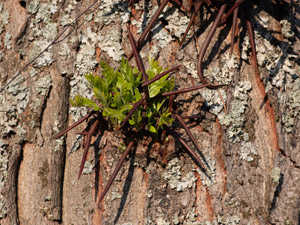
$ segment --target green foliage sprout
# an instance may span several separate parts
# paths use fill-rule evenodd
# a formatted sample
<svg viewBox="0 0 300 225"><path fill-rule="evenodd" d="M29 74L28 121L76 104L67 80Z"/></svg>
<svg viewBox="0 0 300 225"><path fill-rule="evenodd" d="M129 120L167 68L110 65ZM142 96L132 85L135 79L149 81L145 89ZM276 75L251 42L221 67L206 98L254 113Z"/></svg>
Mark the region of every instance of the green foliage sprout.
<svg viewBox="0 0 300 225"><path fill-rule="evenodd" d="M131 67L128 62L124 57L121 61L120 67L116 70L112 68L105 62L101 61L102 76L94 75L91 73L86 74L85 77L89 83L94 94L94 98L90 99L79 95L75 96L74 100L70 100L73 107L86 107L91 108L95 111L100 111L103 117L107 119L109 124L116 128L118 128L129 112L132 108L134 103L140 100L144 94L143 92L141 75L136 68ZM167 79L169 74L167 74L158 80L148 85L149 96L151 100L146 109L142 105L137 108L129 120L129 124L136 128L139 132L145 122L146 128L156 136L163 125L168 125L173 122L174 118L171 118L171 113L165 103L167 98L158 97L165 92L172 91L174 87L174 78ZM161 67L158 62L148 57L149 67L146 72L149 78L149 80L166 70Z"/></svg>

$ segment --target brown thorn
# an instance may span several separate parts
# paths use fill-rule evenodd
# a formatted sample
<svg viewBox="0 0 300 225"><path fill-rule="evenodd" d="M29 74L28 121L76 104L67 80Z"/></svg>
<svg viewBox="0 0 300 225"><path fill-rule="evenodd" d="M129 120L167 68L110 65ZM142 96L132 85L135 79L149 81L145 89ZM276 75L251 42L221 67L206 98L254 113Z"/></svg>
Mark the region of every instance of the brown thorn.
<svg viewBox="0 0 300 225"><path fill-rule="evenodd" d="M85 116L78 121L73 124L69 127L60 133L55 136L55 140L56 139L60 137L69 131L77 126L83 122L95 113L97 111L92 111L90 112Z"/></svg>
<svg viewBox="0 0 300 225"><path fill-rule="evenodd" d="M191 119L200 118L204 116L199 116L193 115L195 116L181 116L182 119Z"/></svg>
<svg viewBox="0 0 300 225"><path fill-rule="evenodd" d="M77 135L83 135L84 136L88 134L88 132L84 131L82 132L74 133Z"/></svg>
<svg viewBox="0 0 300 225"><path fill-rule="evenodd" d="M251 23L249 19L248 13L246 13L246 21L247 29L249 33L251 47L253 54L253 55L255 62L255 66L258 67L256 52L254 37L254 35Z"/></svg>
<svg viewBox="0 0 300 225"><path fill-rule="evenodd" d="M170 0L164 0L157 10L147 26L142 34L139 39L137 43L137 49L140 49L141 45L141 44L144 40L154 24L161 13L169 1ZM134 53L133 54L133 50L128 57L128 59L129 61L132 57Z"/></svg>
<svg viewBox="0 0 300 225"><path fill-rule="evenodd" d="M190 21L186 29L181 41L180 41L179 45L182 46L185 39L195 19L197 15L197 14L199 11L204 0L202 0L196 7L195 13L194 11L191 17Z"/></svg>
<svg viewBox="0 0 300 225"><path fill-rule="evenodd" d="M179 134L167 127L167 128L173 135L185 148L188 153L192 155L195 160L203 167L203 169L205 168L199 158L183 139L179 136Z"/></svg>
<svg viewBox="0 0 300 225"><path fill-rule="evenodd" d="M81 163L80 168L78 175L78 179L79 179L81 175L86 161L87 155L89 149L92 136L98 125L100 121L98 120L96 120L93 124L89 131L87 132L85 140L84 152L83 154Z"/></svg>
<svg viewBox="0 0 300 225"><path fill-rule="evenodd" d="M237 8L245 1L243 0L237 0L235 3L225 15L222 19L220 23L221 24L223 24L227 19L235 10Z"/></svg>
<svg viewBox="0 0 300 225"><path fill-rule="evenodd" d="M236 29L237 19L239 7L237 7L234 11L233 17L232 30L231 39L231 43L230 56L232 56L233 50L235 39L235 35Z"/></svg>
<svg viewBox="0 0 300 225"><path fill-rule="evenodd" d="M171 95L169 99L168 108L170 113L172 113L173 109L173 104L175 97L175 95Z"/></svg>
<svg viewBox="0 0 300 225"><path fill-rule="evenodd" d="M180 66L176 66L169 69L164 72L157 75L155 77L148 81L143 83L142 85L143 87L148 85L158 80L162 77L173 71L182 66L183 65L178 65Z"/></svg>
<svg viewBox="0 0 300 225"><path fill-rule="evenodd" d="M206 87L210 87L214 85L211 84L206 84L202 85L199 85L194 87L186 88L179 90L168 92L162 93L161 96L168 96L173 95L180 94L192 91ZM219 85L217 86L213 86L216 87L222 86L224 85Z"/></svg>
<svg viewBox="0 0 300 225"><path fill-rule="evenodd" d="M205 40L200 52L198 59L198 66L197 64L198 75L200 79L203 84L208 84L208 83L204 78L202 72L202 63L204 56L204 55L215 32L223 14L225 10L226 6L227 5L223 4L220 9L212 27L209 32Z"/></svg>
<svg viewBox="0 0 300 225"><path fill-rule="evenodd" d="M129 25L128 27L127 25L127 29L129 37L130 43L132 47L136 61L139 71L142 73L144 82L146 82L148 81L148 77L145 71L145 68L138 51L136 45L135 41L130 31ZM149 92L147 87L145 87L143 88L146 95L146 98L149 99Z"/></svg>
<svg viewBox="0 0 300 225"><path fill-rule="evenodd" d="M120 128L122 128L129 119L130 117L139 106L143 104L143 103L146 98L147 97L142 97L138 102L134 103L133 107L128 114L122 123L121 122Z"/></svg>
<svg viewBox="0 0 300 225"><path fill-rule="evenodd" d="M193 143L200 152L200 148L195 139L193 135L190 130L186 124L183 120L181 116L177 114L175 114L176 119L178 120L183 127L186 132L192 141ZM201 161L199 161L199 162L203 168L205 168Z"/></svg>
<svg viewBox="0 0 300 225"><path fill-rule="evenodd" d="M129 153L135 142L131 141L122 155L121 158L117 164L115 170L114 168L113 174L112 174L99 199L97 204L99 208L102 200L105 196L113 182L119 171L126 157Z"/></svg>
<svg viewBox="0 0 300 225"><path fill-rule="evenodd" d="M134 1L135 0L130 0L128 4L128 6L132 6L132 5Z"/></svg>

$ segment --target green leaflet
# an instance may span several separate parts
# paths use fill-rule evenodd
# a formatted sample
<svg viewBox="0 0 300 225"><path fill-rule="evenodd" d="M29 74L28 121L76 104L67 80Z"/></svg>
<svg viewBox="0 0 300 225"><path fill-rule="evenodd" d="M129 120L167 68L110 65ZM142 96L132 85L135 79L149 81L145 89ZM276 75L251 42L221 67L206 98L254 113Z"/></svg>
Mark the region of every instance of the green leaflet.
<svg viewBox="0 0 300 225"><path fill-rule="evenodd" d="M112 68L105 62L100 62L102 72L101 76L95 75L91 73L86 74L85 77L89 83L94 94L93 100L77 95L71 102L72 106L81 107L86 107L91 108L96 111L101 111L103 116L106 118L111 126L118 127L126 117L129 112L132 108L134 103L138 101L142 98L142 76L137 69L130 66L127 60L123 59L121 61L120 67L116 69ZM148 130L156 136L165 123L166 124L172 123L173 121L166 105L166 98L158 98L149 102L145 110L143 106L139 106L129 119L129 124L139 130L141 129L142 123L146 123ZM150 98L157 96L164 92L173 90L174 86L174 79L167 79L168 75L165 76L151 84L148 87ZM153 59L149 58L149 67L146 73L148 74L149 80L166 70L159 66L159 63ZM145 118L142 117L144 113Z"/></svg>

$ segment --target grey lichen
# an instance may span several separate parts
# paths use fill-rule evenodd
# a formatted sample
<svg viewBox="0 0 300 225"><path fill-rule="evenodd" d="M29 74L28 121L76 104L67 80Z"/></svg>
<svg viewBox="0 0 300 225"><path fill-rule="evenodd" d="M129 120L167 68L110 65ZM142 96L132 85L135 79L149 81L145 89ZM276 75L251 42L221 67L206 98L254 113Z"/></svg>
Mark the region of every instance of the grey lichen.
<svg viewBox="0 0 300 225"><path fill-rule="evenodd" d="M209 89L203 89L202 91L201 89L201 94L205 99L205 104L209 107L210 111L211 112L216 115L219 115L224 109L224 105L220 96L217 90ZM223 99L226 103L227 96L225 91L221 89L219 89L221 93Z"/></svg>
<svg viewBox="0 0 300 225"><path fill-rule="evenodd" d="M281 175L281 169L278 167L274 167L271 172L271 176L272 180L274 183L278 183L280 179Z"/></svg>
<svg viewBox="0 0 300 225"><path fill-rule="evenodd" d="M50 75L46 75L48 76L45 76L41 78L37 81L37 84L36 89L38 93L39 94L43 96L47 94L52 82Z"/></svg>
<svg viewBox="0 0 300 225"><path fill-rule="evenodd" d="M19 82L23 80L23 77L18 77L13 84L11 84L6 93L1 93L0 96L0 102L3 102L0 106L0 133L2 137L8 136L7 135L12 131L17 132L13 130L18 124L18 118L20 114L24 111L26 106L27 106L29 100L30 92L28 88L23 86L22 88L18 86Z"/></svg>
<svg viewBox="0 0 300 225"><path fill-rule="evenodd" d="M180 15L179 10L177 7L174 12L173 10L172 13L165 13L166 12L170 9L167 6L164 10L164 17L168 22L168 23L166 26L167 29L170 30L171 34L175 36L177 39L181 38L185 31L188 24L190 20L186 15ZM188 39L191 36L187 36Z"/></svg>
<svg viewBox="0 0 300 225"><path fill-rule="evenodd" d="M245 35L244 40L242 44L241 57L244 60L248 60L249 57L247 53L250 49L251 48L250 44L250 40L248 36L246 36Z"/></svg>
<svg viewBox="0 0 300 225"><path fill-rule="evenodd" d="M297 78L295 81L290 83L291 86L289 91L280 93L279 97L279 101L282 106L286 108L286 109L282 114L282 122L284 125L286 132L288 133L292 132L295 123L295 119L300 117L300 110L299 112L300 104L300 78Z"/></svg>
<svg viewBox="0 0 300 225"><path fill-rule="evenodd" d="M120 61L124 53L123 49L120 43L121 43L121 34L120 32L116 32L112 30L112 32L105 34L105 35L101 33L99 35L99 47L105 52L112 58L116 61Z"/></svg>
<svg viewBox="0 0 300 225"><path fill-rule="evenodd" d="M48 23L51 22L52 18L53 15L58 11L58 7L57 2L56 0L52 0L52 1L48 3L44 3L39 6L35 19L36 24L37 23L42 22ZM35 4L37 4L36 2Z"/></svg>
<svg viewBox="0 0 300 225"><path fill-rule="evenodd" d="M102 0L99 6L99 10L94 16L94 22L99 23L102 25L109 25L110 23L114 23L121 22L121 24L124 24L129 22L130 18L130 12L127 8L127 4L128 3L119 1L120 2L109 0Z"/></svg>
<svg viewBox="0 0 300 225"><path fill-rule="evenodd" d="M9 12L10 11L3 11L5 12L1 12L2 23L5 25L7 25L9 22L10 17Z"/></svg>
<svg viewBox="0 0 300 225"><path fill-rule="evenodd" d="M161 217L160 217L156 219L156 224L159 225L170 225L170 221L169 223L165 218Z"/></svg>
<svg viewBox="0 0 300 225"><path fill-rule="evenodd" d="M218 220L213 220L212 222L210 221L206 221L198 224L201 225L218 225L220 224L216 221Z"/></svg>
<svg viewBox="0 0 300 225"><path fill-rule="evenodd" d="M230 53L226 53L221 56L220 55L219 65L212 65L206 70L204 70L204 76L210 78L211 82L215 82L219 84L222 84L227 85L231 83L234 72L239 66L239 64L237 56L235 55L230 56Z"/></svg>
<svg viewBox="0 0 300 225"><path fill-rule="evenodd" d="M12 35L8 33L5 34L4 43L4 47L8 50L12 49L12 39L11 41Z"/></svg>
<svg viewBox="0 0 300 225"><path fill-rule="evenodd" d="M33 0L32 2L31 0L28 6L28 12L32 14L35 14L37 12L39 7L40 1L36 0Z"/></svg>
<svg viewBox="0 0 300 225"><path fill-rule="evenodd" d="M136 20L135 17L132 21L132 25L136 26L137 28L137 33L140 34L146 29L147 23L145 22L149 21L150 18L152 18L155 12L158 8L158 6L152 7L152 5L150 1L149 0L149 4L147 5L144 4L144 1L139 1L137 5L136 6L136 10L139 11L145 11L141 14L140 18L141 18L140 20Z"/></svg>
<svg viewBox="0 0 300 225"><path fill-rule="evenodd" d="M120 193L113 191L112 191L111 195L111 199L112 201L117 199L121 199L122 195Z"/></svg>
<svg viewBox="0 0 300 225"><path fill-rule="evenodd" d="M62 147L64 143L64 142L63 138L59 138L61 139L56 139L55 143L56 142L54 149L54 152L58 152Z"/></svg>
<svg viewBox="0 0 300 225"><path fill-rule="evenodd" d="M93 171L94 170L94 166L91 162L87 161L86 161L84 166L83 173L84 174L91 174Z"/></svg>
<svg viewBox="0 0 300 225"><path fill-rule="evenodd" d="M248 93L251 89L251 85L250 82L246 81L244 82L240 82L235 88L233 95L234 98L231 103L231 107L228 114L226 114L223 112L219 113L218 116L220 123L228 128L227 132L227 136L229 140L233 143L240 142L242 137L244 137L245 133L245 131L243 131L243 127L246 119L245 114L246 108L248 104Z"/></svg>
<svg viewBox="0 0 300 225"><path fill-rule="evenodd" d="M153 194L152 190L148 190L146 193L146 195L149 199L150 198L154 195Z"/></svg>
<svg viewBox="0 0 300 225"><path fill-rule="evenodd" d="M295 34L292 30L291 27L291 23L287 20L281 20L280 23L282 27L282 32L286 39L287 38L293 38Z"/></svg>
<svg viewBox="0 0 300 225"><path fill-rule="evenodd" d="M209 187L215 184L216 184L216 161L211 159L208 155L206 158L206 160L210 169L205 172L207 173L203 173L203 171L198 168L198 167L193 170L196 170L200 176L202 185L205 186Z"/></svg>
<svg viewBox="0 0 300 225"><path fill-rule="evenodd" d="M188 212L186 216L185 215L185 220L183 224L186 225L200 225L201 223L195 219L199 216L197 215L199 214L195 213L195 208L192 208L192 210Z"/></svg>
<svg viewBox="0 0 300 225"><path fill-rule="evenodd" d="M269 76L263 78L267 93L268 92L274 90L274 87L280 91L276 92L279 104L279 108L281 109L281 122L286 132L288 133L292 132L295 123L295 119L300 117L299 109L300 101L300 93L299 89L300 85L299 77L300 71L299 65L294 61L298 59L297 53L293 53L291 47L294 35L294 32L288 19L283 19L281 22L283 35L285 39L280 46L275 46L271 44L269 38L264 37L256 31L255 34L255 38L258 45L257 52L258 64L263 67L267 68L269 72Z"/></svg>
<svg viewBox="0 0 300 225"><path fill-rule="evenodd" d="M240 220L240 218L239 217L235 215L236 216L232 216L226 217L228 216L222 216L218 215L218 224L227 225L234 225L239 224Z"/></svg>
<svg viewBox="0 0 300 225"><path fill-rule="evenodd" d="M43 55L36 60L33 64L34 67L42 67L51 65L53 61L52 54L52 47L50 47L47 51L43 53ZM32 49L30 53L30 58L32 59L34 58L42 52L50 43L49 41L45 40L38 40L34 42L34 46Z"/></svg>
<svg viewBox="0 0 300 225"><path fill-rule="evenodd" d="M26 133L27 133L25 129L20 125L18 125L17 128L17 135L19 136L19 140L24 140L25 138Z"/></svg>
<svg viewBox="0 0 300 225"><path fill-rule="evenodd" d="M60 46L60 50L58 54L59 54L61 60L66 60L66 59L70 54L71 52L68 44L66 43L62 43Z"/></svg>
<svg viewBox="0 0 300 225"><path fill-rule="evenodd" d="M257 152L255 147L253 143L251 142L242 142L241 144L240 155L240 159L244 160L249 162L254 160L253 155L257 155Z"/></svg>
<svg viewBox="0 0 300 225"><path fill-rule="evenodd" d="M7 214L7 209L5 205L5 199L3 195L1 194L2 192L2 190L6 183L7 177L7 173L9 156L7 150L8 143L7 145L4 141L5 140L0 139L0 219L5 217Z"/></svg>
<svg viewBox="0 0 300 225"><path fill-rule="evenodd" d="M96 41L94 40L96 34L89 30L91 29L89 27L86 34L81 36L81 40L82 44L80 45L80 49L77 55L76 59L76 63L75 65L78 72L81 75L87 72L88 71L90 71L96 67L97 62L95 59L95 47L94 45ZM89 41L89 37L90 39L92 41Z"/></svg>
<svg viewBox="0 0 300 225"><path fill-rule="evenodd" d="M171 189L176 189L176 191L181 192L185 190L187 188L191 188L195 186L195 182L197 179L194 174L195 173L191 172L187 173L184 177L182 177L181 168L178 158L174 158L169 162L163 175L164 179L167 181L170 186Z"/></svg>
<svg viewBox="0 0 300 225"><path fill-rule="evenodd" d="M57 23L47 23L47 24L42 30L42 34L48 41L52 41L57 35L58 31L57 33Z"/></svg>

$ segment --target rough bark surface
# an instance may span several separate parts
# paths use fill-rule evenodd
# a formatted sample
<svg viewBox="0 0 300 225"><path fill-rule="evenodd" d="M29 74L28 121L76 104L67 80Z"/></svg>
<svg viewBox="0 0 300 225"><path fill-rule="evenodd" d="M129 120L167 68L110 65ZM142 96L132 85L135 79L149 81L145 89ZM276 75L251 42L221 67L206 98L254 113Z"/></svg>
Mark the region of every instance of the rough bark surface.
<svg viewBox="0 0 300 225"><path fill-rule="evenodd" d="M204 75L213 82L227 84L219 90L225 100L226 114L218 90L203 89L182 95L175 98L181 115L201 115L200 119L186 120L200 147L196 152L204 162L205 171L201 170L177 141L170 137L167 146L137 144L127 159L100 207L96 207L96 198L100 196L113 170L122 154L119 149L120 143L128 143L119 132L102 131L93 137L92 145L81 179L77 179L83 146L83 138L75 133L86 129L87 122L56 141L53 136L84 115L88 111L69 107L69 99L76 94L89 95L89 90L83 76L87 71L100 73L98 62L105 59L111 66L116 66L121 58L131 52L126 27L129 22L136 41L154 13L161 1L136 1L132 11L128 9L126 1L101 0L74 24L69 24L94 1L78 1L65 0L39 1L0 0L0 76L1 88L7 82L69 25L66 34L46 52L22 72L19 77L0 93L0 225L71 224L77 225L104 224L296 224L300 222L300 63L300 43L299 39L300 17L300 6L288 1L251 1L247 8L254 30L258 61L258 71L251 51L245 20L245 11L240 10L236 41L233 57L229 57L231 36L230 22L218 28L206 53L204 63ZM200 84L196 69L197 56L217 12L214 8L203 6L198 18L183 47L179 48L179 42L188 23L188 1L184 1L181 8L170 3L148 37L141 51L142 57L146 65L148 54L157 59L164 66L184 65L175 76L177 89ZM185 139L190 140L176 121L173 126Z"/></svg>

